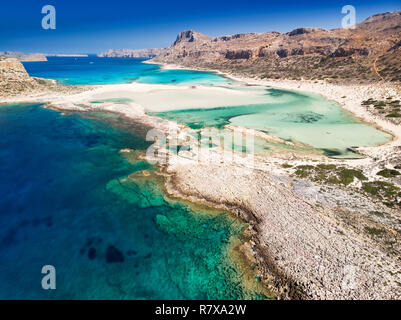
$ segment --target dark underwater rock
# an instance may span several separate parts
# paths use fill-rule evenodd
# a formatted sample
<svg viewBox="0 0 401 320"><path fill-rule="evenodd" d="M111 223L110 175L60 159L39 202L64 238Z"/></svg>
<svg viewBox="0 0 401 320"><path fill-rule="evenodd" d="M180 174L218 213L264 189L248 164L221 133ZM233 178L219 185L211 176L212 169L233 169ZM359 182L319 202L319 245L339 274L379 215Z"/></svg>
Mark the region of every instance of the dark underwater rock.
<svg viewBox="0 0 401 320"><path fill-rule="evenodd" d="M96 257L96 249L92 247L91 247L88 252L88 257L90 260L94 260Z"/></svg>
<svg viewBox="0 0 401 320"><path fill-rule="evenodd" d="M126 254L129 256L132 256L137 254L137 251L135 250L128 250Z"/></svg>
<svg viewBox="0 0 401 320"><path fill-rule="evenodd" d="M113 246L111 245L109 246L108 246L106 254L106 262L109 263L119 263L124 262L124 256L122 252Z"/></svg>

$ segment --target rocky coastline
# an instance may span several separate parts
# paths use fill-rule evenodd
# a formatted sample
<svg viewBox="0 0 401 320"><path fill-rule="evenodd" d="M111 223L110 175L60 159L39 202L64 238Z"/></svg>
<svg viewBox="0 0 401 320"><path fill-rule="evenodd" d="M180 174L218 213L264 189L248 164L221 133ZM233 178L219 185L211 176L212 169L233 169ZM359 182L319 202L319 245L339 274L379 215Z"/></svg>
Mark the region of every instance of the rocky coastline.
<svg viewBox="0 0 401 320"><path fill-rule="evenodd" d="M172 154L160 147L157 154L168 153L168 161L160 167L166 178L165 188L169 195L182 199L231 211L250 225L250 240L244 246L255 264L255 273L279 298L288 299L400 299L401 269L401 215L397 193L390 190L388 194L374 193L375 183L382 187L392 185L398 189L401 184L399 176L386 176L401 165L400 125L389 121L384 115L371 114L361 102L367 99L383 100L391 96L393 101L401 98L398 85L383 84L364 86L334 85L325 81L318 82L289 80L268 82L260 79L240 79L246 83L254 85L263 84L294 90L305 90L319 93L340 103L344 108L392 133L395 139L382 146L357 149L365 158L355 160L333 160L318 154L308 155L294 151L282 153L278 152L269 157L255 156L252 168L240 153L226 151L216 148L196 157L187 151ZM43 84L28 76L15 59L1 58L0 65L2 78L0 103L27 102L41 102L52 108L62 111L96 111L117 112L132 120L170 135L173 127L176 133L189 133L188 128L174 122L147 115L143 107L133 102L122 104L111 102L96 104L91 102L112 92L153 92L159 85L130 84L76 87L61 86L56 83ZM235 162L221 161L231 156ZM10 75L16 82L9 82ZM383 176L377 174L384 170Z"/></svg>

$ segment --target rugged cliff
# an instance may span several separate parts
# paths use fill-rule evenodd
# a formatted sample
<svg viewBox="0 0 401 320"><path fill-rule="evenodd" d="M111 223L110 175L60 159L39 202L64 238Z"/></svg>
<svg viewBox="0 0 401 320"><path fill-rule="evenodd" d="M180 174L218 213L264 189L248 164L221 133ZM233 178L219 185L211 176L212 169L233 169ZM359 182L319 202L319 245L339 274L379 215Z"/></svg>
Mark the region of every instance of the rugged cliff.
<svg viewBox="0 0 401 320"><path fill-rule="evenodd" d="M60 85L54 80L31 77L29 75L22 64L15 58L0 56L0 97L9 97L23 94L25 95L49 90L54 91L77 91L82 89L77 87Z"/></svg>
<svg viewBox="0 0 401 320"><path fill-rule="evenodd" d="M272 32L241 34L212 38L192 30L181 32L172 46L152 60L155 62L179 64L185 66L217 69L238 74L253 75L270 78L321 79L325 78L354 80L359 82L385 79L389 81L401 81L401 72L400 68L401 12L391 12L377 15L370 17L352 29L340 29L326 30L318 28L299 28L287 33Z"/></svg>
<svg viewBox="0 0 401 320"><path fill-rule="evenodd" d="M160 48L154 48L150 49L139 49L135 50L127 49L116 49L118 50L110 49L97 55L98 57L123 58L153 58L164 53L166 49Z"/></svg>

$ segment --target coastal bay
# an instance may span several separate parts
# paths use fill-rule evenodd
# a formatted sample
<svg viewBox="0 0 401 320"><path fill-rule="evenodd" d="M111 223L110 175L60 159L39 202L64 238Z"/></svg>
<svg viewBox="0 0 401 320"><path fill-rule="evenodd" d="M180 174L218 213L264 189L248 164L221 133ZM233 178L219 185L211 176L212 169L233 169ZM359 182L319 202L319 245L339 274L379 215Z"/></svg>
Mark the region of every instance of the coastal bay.
<svg viewBox="0 0 401 320"><path fill-rule="evenodd" d="M149 145L143 138L145 128L113 114L92 113L63 115L35 104L0 105L0 132L1 192L0 209L2 213L0 246L2 263L0 280L2 284L0 295L2 299L243 299L269 298L268 292L255 281L242 279L246 271L243 257L228 254L241 243L247 225L222 210L218 211L195 206L167 197L163 190L163 178L140 156ZM40 287L41 265L53 264L57 271L57 290L49 293Z"/></svg>
<svg viewBox="0 0 401 320"><path fill-rule="evenodd" d="M205 162L188 160L186 151L176 154L169 154L169 164L161 167L161 171L166 177L165 187L169 195L180 199L231 211L251 225L251 238L246 244L258 266L257 272L265 285L274 287L279 297L340 298L368 298L397 297L398 265L396 258L386 255L387 248L363 232L367 228L377 227L378 222L391 236L397 225L396 220L400 212L396 209L388 208L363 194L351 194L340 186L321 185L294 177L297 166L313 165L344 166L362 170L369 180L373 182L375 173L397 146L399 135L397 130L383 121L383 126L393 137L358 148L358 153L364 156L360 159L333 159L325 157L322 153L303 153L298 148L275 152L268 157L256 156L253 168L249 169L243 162L241 152L234 152L235 166L221 162L224 152L217 148L213 149ZM174 116L157 117L157 112L162 112L163 102L168 110L163 112L172 112L192 101L193 105L188 106L183 112L194 109L199 101L190 94L211 96L210 104L204 111L216 109L211 94L224 95L221 99L227 101L231 98L237 101L238 96L247 101L260 99L259 95L253 96L248 93L266 89L247 87L236 90L227 88L227 84L206 88L201 85L178 85L130 83L101 86L88 86L84 92L77 94L68 94L47 92L22 99L47 103L47 107L65 112L109 112L122 114L130 120L168 133L172 127L179 132L191 133L196 130L182 121L174 122ZM344 103L334 90L356 90L351 88L323 84L323 88L333 94L333 100L350 105L357 105L367 94L351 95ZM355 281L355 287L345 290L343 286L344 272L350 268L357 268L358 277ZM387 97L391 89L378 87L372 94L377 99ZM368 214L373 211L384 212L389 216L385 221L372 219ZM294 82L286 89L295 89L302 86L319 86L308 82ZM344 213L359 222L360 226L356 227L350 222L344 220ZM257 85L251 80L235 79L249 85ZM374 284L382 288L374 293L370 289ZM275 82L274 86L285 88L286 83ZM390 93L396 99L399 93L395 89ZM241 128L241 123L231 123L230 129L236 126ZM258 82L258 86L271 86L266 82ZM7 101L17 101L22 97L12 97ZM281 99L285 98L286 91L282 91ZM369 88L357 87L362 92ZM355 188L360 183L355 177ZM266 137L267 141L272 142L272 137ZM378 130L369 125L370 130ZM383 146L376 145L387 141ZM256 131L252 131L256 135L261 135Z"/></svg>

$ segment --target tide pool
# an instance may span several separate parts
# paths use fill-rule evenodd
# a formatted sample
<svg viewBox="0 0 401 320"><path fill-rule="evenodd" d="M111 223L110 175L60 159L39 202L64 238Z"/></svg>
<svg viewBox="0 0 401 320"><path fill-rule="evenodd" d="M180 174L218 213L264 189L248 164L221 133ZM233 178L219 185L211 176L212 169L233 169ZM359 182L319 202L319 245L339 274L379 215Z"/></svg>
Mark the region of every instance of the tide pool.
<svg viewBox="0 0 401 320"><path fill-rule="evenodd" d="M259 283L245 285L240 269L229 253L232 244L243 239L242 231L245 225L223 212L210 212L204 209L192 207L185 203L165 198L160 190L160 182L152 173L155 169L136 155L149 146L143 138L144 130L112 114L66 115L34 105L2 105L0 109L0 269L0 299L221 299L264 298ZM57 289L46 291L41 286L43 265L52 265L56 268ZM132 153L120 153L125 148L136 150ZM138 173L144 170L150 173L148 177Z"/></svg>
<svg viewBox="0 0 401 320"><path fill-rule="evenodd" d="M206 72L183 70L168 70L160 69L159 65L143 63L146 59L132 58L128 59L124 58L100 58L93 55L88 57L48 57L48 61L30 62L23 62L25 68L31 76L54 79L64 84L75 85L100 84L105 84L128 83L133 81L147 83L180 84L198 84L211 85L222 84L230 82L229 80L216 74Z"/></svg>

